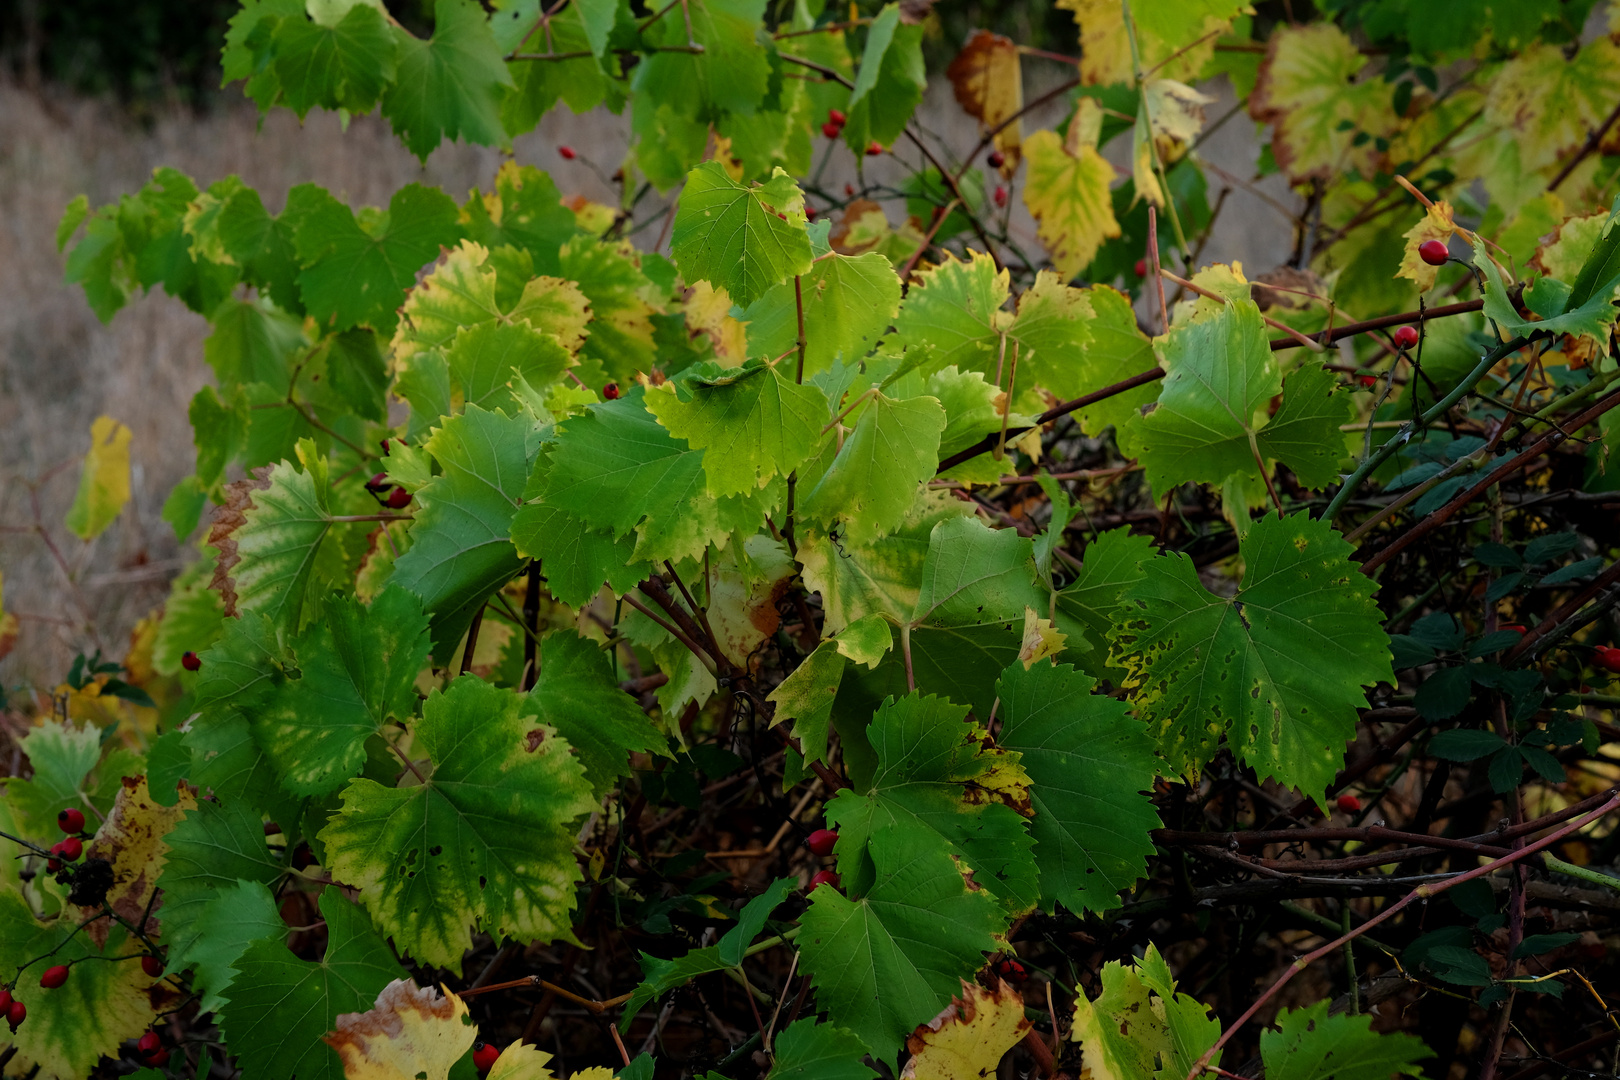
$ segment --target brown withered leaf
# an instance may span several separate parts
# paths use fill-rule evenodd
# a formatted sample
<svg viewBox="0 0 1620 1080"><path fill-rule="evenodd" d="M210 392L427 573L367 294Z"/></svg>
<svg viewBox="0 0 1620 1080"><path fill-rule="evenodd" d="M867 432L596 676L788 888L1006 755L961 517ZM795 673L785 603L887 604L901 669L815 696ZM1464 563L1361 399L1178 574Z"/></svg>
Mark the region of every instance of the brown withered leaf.
<svg viewBox="0 0 1620 1080"><path fill-rule="evenodd" d="M270 488L269 476L274 466L262 466L251 471L249 475L225 486L226 502L215 509L212 526L205 543L216 548L220 553L210 587L219 591L224 602L224 615L229 618L238 615L235 583L230 572L240 560L234 534L246 521L246 511L253 508L252 493Z"/></svg>
<svg viewBox="0 0 1620 1080"><path fill-rule="evenodd" d="M913 1055L901 1073L901 1080L980 1080L995 1076L1002 1057L1031 1029L1021 996L1007 983L999 981L994 991L963 981L961 994L934 1020L918 1028L907 1038L906 1049Z"/></svg>
<svg viewBox="0 0 1620 1080"><path fill-rule="evenodd" d="M334 1031L322 1037L341 1057L346 1080L447 1080L451 1067L472 1047L478 1032L468 1020L468 1006L452 992L441 997L433 988L422 988L403 978L389 983L378 996L375 1007L364 1013L339 1014Z"/></svg>
<svg viewBox="0 0 1620 1080"><path fill-rule="evenodd" d="M901 22L906 25L918 25L925 21L930 14L936 0L900 0L899 7Z"/></svg>
<svg viewBox="0 0 1620 1080"><path fill-rule="evenodd" d="M152 897L168 850L162 839L195 805L195 798L182 785L176 805L163 807L152 800L144 777L124 777L112 808L84 852L84 859L102 858L112 865L113 883L106 896L107 904L128 925L139 925L144 913L147 917L144 932L154 934L159 933L159 921ZM84 933L99 947L104 947L112 920L98 919L87 924ZM81 908L85 919L100 913L99 908Z"/></svg>
<svg viewBox="0 0 1620 1080"><path fill-rule="evenodd" d="M1274 308L1301 309L1324 302L1330 291L1321 277L1314 272L1284 265L1255 277L1251 285L1251 296L1261 311L1267 311Z"/></svg>
<svg viewBox="0 0 1620 1080"><path fill-rule="evenodd" d="M1022 151L1021 121L1014 119L1023 106L1021 71L1017 45L1008 38L978 29L946 70L953 87L956 98L965 111L979 120L986 130L997 131L993 142L1003 156L1001 173L1010 178L1016 170Z"/></svg>

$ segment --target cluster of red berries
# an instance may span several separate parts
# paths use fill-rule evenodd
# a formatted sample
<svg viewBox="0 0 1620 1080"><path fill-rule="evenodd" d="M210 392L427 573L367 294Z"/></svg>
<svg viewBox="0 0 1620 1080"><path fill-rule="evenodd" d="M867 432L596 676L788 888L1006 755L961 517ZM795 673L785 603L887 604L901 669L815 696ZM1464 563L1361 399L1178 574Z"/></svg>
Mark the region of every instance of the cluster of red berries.
<svg viewBox="0 0 1620 1080"><path fill-rule="evenodd" d="M171 1053L162 1046L161 1039L155 1031L148 1030L136 1041L136 1054L144 1065L154 1068L160 1068L168 1062Z"/></svg>
<svg viewBox="0 0 1620 1080"><path fill-rule="evenodd" d="M76 862L83 853L83 841L79 835L84 831L86 820L82 811L72 807L61 810L57 816L58 827L68 836L52 846L47 861L47 870L52 873L59 871L64 863Z"/></svg>
<svg viewBox="0 0 1620 1080"><path fill-rule="evenodd" d="M994 972L1001 978L1011 983L1020 984L1028 980L1028 973L1021 963L1016 959L1010 956L1002 956L993 965Z"/></svg>
<svg viewBox="0 0 1620 1080"><path fill-rule="evenodd" d="M1620 648L1605 646L1599 646L1594 649L1593 663L1597 668L1613 673L1620 673Z"/></svg>
<svg viewBox="0 0 1620 1080"><path fill-rule="evenodd" d="M366 490L381 503L391 509L400 510L409 505L412 500L412 494L404 488L396 485L390 481L386 472L377 472L365 484Z"/></svg>
<svg viewBox="0 0 1620 1080"><path fill-rule="evenodd" d="M822 124L822 134L829 139L835 139L839 137L847 119L846 115L843 111L836 109L828 109L828 119Z"/></svg>
<svg viewBox="0 0 1620 1080"><path fill-rule="evenodd" d="M822 857L832 856L839 838L838 832L823 828L811 832L806 840L806 845L815 856ZM812 892L823 884L831 885L835 890L839 887L840 878L836 871L829 869L822 869L812 876L807 887L807 892Z"/></svg>
<svg viewBox="0 0 1620 1080"><path fill-rule="evenodd" d="M0 989L0 1015L4 1016L13 1034L26 1018L27 1010L23 1002L14 999L9 990Z"/></svg>

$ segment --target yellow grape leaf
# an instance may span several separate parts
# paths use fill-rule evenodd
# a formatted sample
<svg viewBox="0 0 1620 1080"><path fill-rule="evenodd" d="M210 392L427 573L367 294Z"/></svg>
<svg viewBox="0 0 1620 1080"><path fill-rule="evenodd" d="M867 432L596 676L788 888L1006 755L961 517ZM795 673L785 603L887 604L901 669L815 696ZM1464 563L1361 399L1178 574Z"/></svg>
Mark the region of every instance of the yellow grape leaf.
<svg viewBox="0 0 1620 1080"><path fill-rule="evenodd" d="M907 1040L906 1049L913 1055L901 1073L902 1080L979 1080L994 1076L1001 1058L1031 1029L1021 996L1006 982L1000 982L994 991L963 981L963 993L929 1024L919 1027Z"/></svg>
<svg viewBox="0 0 1620 1080"><path fill-rule="evenodd" d="M1361 131L1374 138L1390 135L1400 123L1388 106L1389 89L1380 78L1358 84L1353 81L1368 61L1346 34L1333 23L1323 22L1301 27L1279 26L1272 34L1248 108L1253 119L1274 124L1272 150L1276 161L1294 183L1311 178L1328 179L1353 167L1370 173L1375 149L1370 137L1359 150L1353 142Z"/></svg>
<svg viewBox="0 0 1620 1080"><path fill-rule="evenodd" d="M1066 645L1066 637L1050 620L1040 618L1033 608L1026 607L1023 637L1018 657L1027 671L1037 661L1061 653Z"/></svg>
<svg viewBox="0 0 1620 1080"><path fill-rule="evenodd" d="M958 102L966 112L978 119L987 130L1000 129L994 138L994 146L1005 156L1000 170L1005 177L1012 177L1020 160L1022 143L1021 123L1015 120L1000 128L1023 108L1023 99L1020 62L1016 44L1006 37L978 29L946 70Z"/></svg>
<svg viewBox="0 0 1620 1080"><path fill-rule="evenodd" d="M1113 168L1092 145L1082 143L1073 150L1065 147L1053 130L1040 130L1025 140L1024 148L1029 166L1023 193L1025 205L1036 220L1038 235L1063 281L1070 281L1091 261L1104 240L1121 236L1121 228L1114 216L1109 186L1115 174Z"/></svg>
<svg viewBox="0 0 1620 1080"><path fill-rule="evenodd" d="M3 591L4 579L3 572L0 572L0 659L4 658L14 648L19 632L19 623L15 614L4 612Z"/></svg>
<svg viewBox="0 0 1620 1080"><path fill-rule="evenodd" d="M1566 59L1562 47L1538 43L1504 65L1490 85L1485 104L1485 122L1495 129L1512 129L1520 164L1526 171L1537 170L1554 162L1563 152L1585 141L1589 131L1599 128L1620 97L1620 44L1604 36L1582 47L1573 59Z"/></svg>
<svg viewBox="0 0 1620 1080"><path fill-rule="evenodd" d="M109 814L85 849L84 857L105 859L112 865L113 883L106 896L107 903L128 927L139 925L143 914L147 915L144 933L158 934L161 909L153 910L151 902L168 849L163 839L197 803L189 790L182 785L175 806L160 806L151 799L145 776L124 777ZM87 922L84 932L98 948L105 946L112 923L110 919L89 920L100 912L100 906L81 908L81 918Z"/></svg>
<svg viewBox="0 0 1620 1080"><path fill-rule="evenodd" d="M692 286L683 306L689 332L706 334L710 338L717 358L732 366L741 365L746 358L746 325L729 314L733 305L729 294L723 287L718 288L701 279Z"/></svg>
<svg viewBox="0 0 1620 1080"><path fill-rule="evenodd" d="M1441 199L1429 207L1421 221L1403 234L1406 242L1402 260L1395 276L1409 279L1415 282L1419 290L1426 292L1434 286L1438 268L1424 262L1418 252L1420 245L1430 240L1448 241L1457 230L1452 205Z"/></svg>
<svg viewBox="0 0 1620 1080"><path fill-rule="evenodd" d="M1538 249L1531 263L1548 276L1573 284L1580 269L1596 244L1610 215L1606 210L1592 214L1569 218L1557 229L1552 238Z"/></svg>
<svg viewBox="0 0 1620 1080"><path fill-rule="evenodd" d="M1185 80L1195 79L1213 56L1217 38L1228 29L1236 15L1253 10L1245 0L1154 0L1150 4L1138 1L1130 6L1142 70L1160 76ZM1136 70L1122 0L1058 0L1057 7L1071 11L1080 33L1081 77L1086 85L1104 85L1121 82L1134 83Z"/></svg>
<svg viewBox="0 0 1620 1080"><path fill-rule="evenodd" d="M1231 264L1219 263L1201 268L1190 280L1196 285L1229 301L1251 299L1252 287L1244 273L1241 261L1235 261ZM1226 306L1226 302L1192 293L1188 298L1176 303L1172 310L1172 326L1179 326L1217 314Z"/></svg>
<svg viewBox="0 0 1620 1080"><path fill-rule="evenodd" d="M340 1014L336 1019L336 1030L322 1037L341 1058L346 1080L447 1080L452 1066L473 1046L478 1029L469 1022L467 1005L456 995L446 990L443 998L432 988L420 988L409 980L399 979L389 983L377 997L375 1007L368 1012Z"/></svg>
<svg viewBox="0 0 1620 1080"><path fill-rule="evenodd" d="M1165 198L1154 170L1155 150L1161 166L1170 164L1182 157L1204 124L1203 106L1216 100L1182 83L1167 79L1154 79L1146 84L1142 93L1133 138L1133 177L1137 195L1162 208Z"/></svg>
<svg viewBox="0 0 1620 1080"><path fill-rule="evenodd" d="M128 427L108 416L100 416L93 421L91 428L91 447L85 458L76 497L66 516L65 525L76 537L88 541L101 534L117 517L131 496L129 447L132 434Z"/></svg>
<svg viewBox="0 0 1620 1080"><path fill-rule="evenodd" d="M577 227L582 231L594 237L601 237L617 220L618 213L613 207L592 201L581 195L577 195L562 199L563 204L574 214Z"/></svg>
<svg viewBox="0 0 1620 1080"><path fill-rule="evenodd" d="M502 1051L484 1080L555 1080L554 1075L547 1066L553 1055L528 1044L513 1042Z"/></svg>

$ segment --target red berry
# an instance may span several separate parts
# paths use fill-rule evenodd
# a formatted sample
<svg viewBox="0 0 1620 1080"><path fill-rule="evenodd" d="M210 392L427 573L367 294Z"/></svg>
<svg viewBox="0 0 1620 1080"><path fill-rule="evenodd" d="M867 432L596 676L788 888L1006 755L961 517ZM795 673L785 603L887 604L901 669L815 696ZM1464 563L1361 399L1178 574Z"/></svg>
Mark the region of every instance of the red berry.
<svg viewBox="0 0 1620 1080"><path fill-rule="evenodd" d="M1523 625L1510 623L1505 623L1500 625L1500 629L1506 631L1511 631L1522 635L1526 635L1527 631Z"/></svg>
<svg viewBox="0 0 1620 1080"><path fill-rule="evenodd" d="M1134 266L1135 275L1139 278L1146 278L1148 271L1148 265L1146 259L1138 259Z"/></svg>
<svg viewBox="0 0 1620 1080"><path fill-rule="evenodd" d="M998 150L994 150L989 154L987 159L988 163L992 168L999 169L1003 166L1005 159L1004 155Z"/></svg>
<svg viewBox="0 0 1620 1080"><path fill-rule="evenodd" d="M839 875L831 870L820 870L810 880L807 890L812 892L823 884L827 884L836 889L839 883Z"/></svg>
<svg viewBox="0 0 1620 1080"><path fill-rule="evenodd" d="M1370 388L1376 386L1377 382L1377 377L1373 375L1359 375L1358 382L1364 387Z"/></svg>
<svg viewBox="0 0 1620 1080"><path fill-rule="evenodd" d="M1361 804L1359 798L1353 794L1347 793L1337 796L1336 805L1339 810L1348 813L1353 813L1361 810Z"/></svg>
<svg viewBox="0 0 1620 1080"><path fill-rule="evenodd" d="M601 393L604 400L614 400L618 399L623 395L619 386L616 382L609 382L603 385Z"/></svg>
<svg viewBox="0 0 1620 1080"><path fill-rule="evenodd" d="M819 829L812 832L807 839L806 845L815 855L823 857L831 855L840 835L836 831L825 829Z"/></svg>
<svg viewBox="0 0 1620 1080"><path fill-rule="evenodd" d="M574 160L577 156L575 151L569 145L560 145L557 152L566 160Z"/></svg>
<svg viewBox="0 0 1620 1080"><path fill-rule="evenodd" d="M375 494L386 490L393 486L386 472L377 472L366 481L365 488Z"/></svg>
<svg viewBox="0 0 1620 1080"><path fill-rule="evenodd" d="M841 127L829 121L824 123L821 128L824 137L830 139L834 139L838 138L841 132Z"/></svg>
<svg viewBox="0 0 1620 1080"><path fill-rule="evenodd" d="M1005 187L998 185L993 192L993 199L997 207L1005 207L1007 200L1007 191Z"/></svg>
<svg viewBox="0 0 1620 1080"><path fill-rule="evenodd" d="M1393 334L1393 339L1396 346L1402 349L1410 349L1416 346L1419 340L1419 332L1415 326L1409 325L1404 325L1397 328Z"/></svg>
<svg viewBox="0 0 1620 1080"><path fill-rule="evenodd" d="M1010 957L1004 957L995 964L995 970L998 975L1011 982L1020 983L1026 981L1028 977L1025 969L1017 960Z"/></svg>
<svg viewBox="0 0 1620 1080"><path fill-rule="evenodd" d="M48 858L46 865L47 871L53 874L61 870L62 864L59 858Z"/></svg>
<svg viewBox="0 0 1620 1080"><path fill-rule="evenodd" d="M385 501L389 508L397 510L405 508L412 500L412 494L403 487L396 487L390 491Z"/></svg>
<svg viewBox="0 0 1620 1080"><path fill-rule="evenodd" d="M846 183L844 190L846 197L853 197L855 194L855 190L852 184Z"/></svg>
<svg viewBox="0 0 1620 1080"><path fill-rule="evenodd" d="M162 958L147 953L141 957L141 966L144 973L149 977L155 979L160 977L164 972L165 964Z"/></svg>
<svg viewBox="0 0 1620 1080"><path fill-rule="evenodd" d="M11 994L8 990L0 989L0 1016L3 1016L13 1002L13 998Z"/></svg>
<svg viewBox="0 0 1620 1080"><path fill-rule="evenodd" d="M46 969L40 979L40 987L47 989L55 989L64 985L68 978L69 968L63 965L56 965Z"/></svg>
<svg viewBox="0 0 1620 1080"><path fill-rule="evenodd" d="M13 1001L7 1010L6 1017L10 1030L14 1033L26 1018L27 1012L26 1006L20 1001Z"/></svg>
<svg viewBox="0 0 1620 1080"><path fill-rule="evenodd" d="M160 1068L167 1064L170 1058L170 1052L166 1049L160 1049L155 1052L143 1058L143 1063L149 1067L156 1068Z"/></svg>
<svg viewBox="0 0 1620 1080"><path fill-rule="evenodd" d="M184 669L191 672L200 671L201 663L200 657L193 651L188 651L182 654L181 662Z"/></svg>
<svg viewBox="0 0 1620 1080"><path fill-rule="evenodd" d="M85 824L85 816L78 808L63 808L58 814L57 819L59 827L64 833L73 834L81 832Z"/></svg>
<svg viewBox="0 0 1620 1080"><path fill-rule="evenodd" d="M828 110L828 121L839 126L843 126L847 120L846 114L838 109L834 108Z"/></svg>
<svg viewBox="0 0 1620 1080"><path fill-rule="evenodd" d="M883 147L875 140L870 142L865 151L866 156L876 156L881 155L884 151Z"/></svg>
<svg viewBox="0 0 1620 1080"><path fill-rule="evenodd" d="M807 220L814 221L818 215L817 208L807 205L804 208Z"/></svg>
<svg viewBox="0 0 1620 1080"><path fill-rule="evenodd" d="M75 836L70 836L59 843L59 857L65 862L76 862L83 853L83 841Z"/></svg>
<svg viewBox="0 0 1620 1080"><path fill-rule="evenodd" d="M162 1048L160 1036L154 1031L148 1030L138 1040L136 1044L136 1052L144 1056L153 1054Z"/></svg>
<svg viewBox="0 0 1620 1080"><path fill-rule="evenodd" d="M475 1043L473 1050L473 1061L475 1066L481 1073L488 1072L493 1066L500 1055L500 1050L491 1044L480 1041Z"/></svg>
<svg viewBox="0 0 1620 1080"><path fill-rule="evenodd" d="M1419 247L1418 252L1421 259L1427 264L1433 266L1442 266L1450 259L1449 247L1445 242L1437 239L1432 239L1422 243Z"/></svg>
<svg viewBox="0 0 1620 1080"><path fill-rule="evenodd" d="M1620 648L1600 646L1594 649L1594 665L1604 670L1615 673L1620 673Z"/></svg>

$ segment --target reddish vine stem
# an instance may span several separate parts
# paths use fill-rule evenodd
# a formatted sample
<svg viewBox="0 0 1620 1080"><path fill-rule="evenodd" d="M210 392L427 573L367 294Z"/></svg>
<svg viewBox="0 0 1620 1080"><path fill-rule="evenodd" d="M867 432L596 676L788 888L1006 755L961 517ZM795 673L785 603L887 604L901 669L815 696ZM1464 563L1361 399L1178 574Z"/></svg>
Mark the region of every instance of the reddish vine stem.
<svg viewBox="0 0 1620 1080"><path fill-rule="evenodd" d="M1511 865L1558 842L1620 806L1620 795L1610 788L1603 804L1588 814L1533 843L1483 865L1441 881L1420 885L1353 930L1297 959L1285 971L1236 1021L1225 1029L1213 1045L1199 1057L1184 1080L1196 1080L1213 1058L1249 1020L1297 974L1322 957L1338 950L1345 944L1391 918L1417 900L1427 900L1466 882Z"/></svg>
<svg viewBox="0 0 1620 1080"><path fill-rule="evenodd" d="M1347 324L1312 335L1307 335L1312 340L1322 345L1330 344L1347 337L1400 325L1421 323L1437 319L1482 310L1483 300L1476 300L1384 316ZM1274 351L1300 347L1300 342L1292 338L1281 338L1270 341L1270 348Z"/></svg>
<svg viewBox="0 0 1620 1080"><path fill-rule="evenodd" d="M630 594L625 594L623 601L654 622L682 644L713 674L717 675L712 662L704 650L690 637L680 629L654 612Z"/></svg>
<svg viewBox="0 0 1620 1080"><path fill-rule="evenodd" d="M1577 432L1614 407L1620 406L1620 390L1600 400L1574 418L1566 427L1549 432L1508 460L1497 466L1476 483L1430 514L1361 564L1363 573L1369 573L1448 520L1458 511L1505 477L1525 467L1542 454L1558 446L1568 438L1565 432Z"/></svg>
<svg viewBox="0 0 1620 1080"><path fill-rule="evenodd" d="M1620 560L1611 565L1589 584L1551 612L1504 655L1504 663L1510 665L1535 647L1537 643L1565 620L1579 611L1586 602L1620 579Z"/></svg>
<svg viewBox="0 0 1620 1080"><path fill-rule="evenodd" d="M1164 377L1164 369L1155 367L1087 395L1060 404L1036 417L1034 427L1038 427L1087 406L1126 392ZM991 435L977 443L944 459L936 471L937 476L983 453L993 450L999 440L997 435ZM1032 428L1021 427L1007 431L1007 438L1017 438Z"/></svg>

